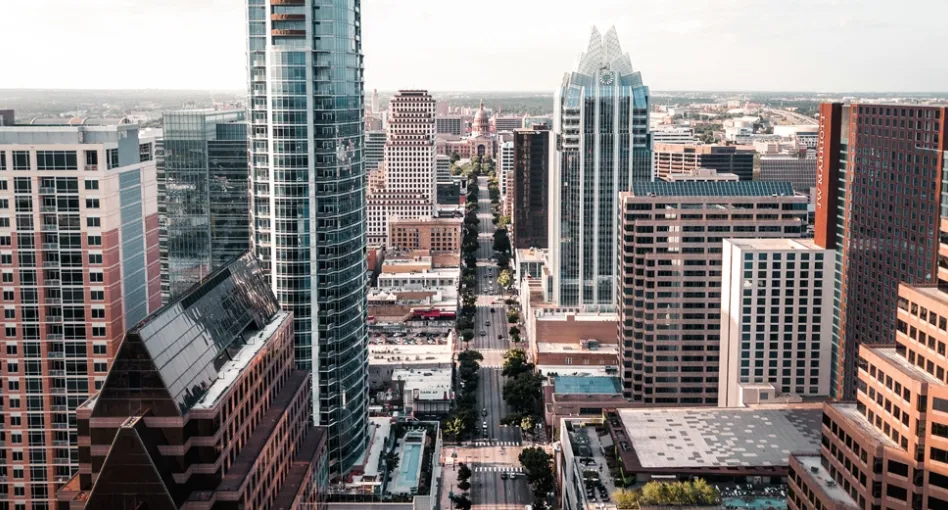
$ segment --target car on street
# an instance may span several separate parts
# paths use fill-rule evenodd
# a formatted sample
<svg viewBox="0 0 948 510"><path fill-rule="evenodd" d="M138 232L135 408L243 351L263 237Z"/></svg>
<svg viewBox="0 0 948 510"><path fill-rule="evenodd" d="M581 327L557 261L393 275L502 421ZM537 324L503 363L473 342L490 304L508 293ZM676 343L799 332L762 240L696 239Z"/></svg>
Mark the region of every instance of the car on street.
<svg viewBox="0 0 948 510"><path fill-rule="evenodd" d="M502 334L498 334L498 340L503 340L503 336Z"/></svg>
<svg viewBox="0 0 948 510"><path fill-rule="evenodd" d="M486 417L488 415L488 411L486 407L485 406L482 410L482 416Z"/></svg>
<svg viewBox="0 0 948 510"><path fill-rule="evenodd" d="M501 479L503 480L507 480L509 476L507 472L502 472L501 475Z"/></svg>
<svg viewBox="0 0 948 510"><path fill-rule="evenodd" d="M482 330L480 332L480 336L486 336L486 331Z"/></svg>
<svg viewBox="0 0 948 510"><path fill-rule="evenodd" d="M486 431L488 428L488 424L485 420L483 423L482 421L482 429Z"/></svg>
<svg viewBox="0 0 948 510"><path fill-rule="evenodd" d="M488 326L492 325L491 324L490 321L486 321L485 325Z"/></svg>
<svg viewBox="0 0 948 510"><path fill-rule="evenodd" d="M489 308L489 313L493 314L494 312L494 308Z"/></svg>

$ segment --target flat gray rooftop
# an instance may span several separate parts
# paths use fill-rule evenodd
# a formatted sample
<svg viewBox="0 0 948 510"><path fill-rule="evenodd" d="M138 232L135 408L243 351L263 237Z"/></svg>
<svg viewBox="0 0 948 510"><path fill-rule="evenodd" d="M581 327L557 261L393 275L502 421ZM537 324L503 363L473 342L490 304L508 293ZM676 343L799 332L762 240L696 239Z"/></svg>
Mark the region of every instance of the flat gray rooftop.
<svg viewBox="0 0 948 510"><path fill-rule="evenodd" d="M822 411L820 405L777 408L750 408L730 409L708 408L622 409L617 411L641 465L646 468L733 467L787 466L790 453L819 453Z"/></svg>

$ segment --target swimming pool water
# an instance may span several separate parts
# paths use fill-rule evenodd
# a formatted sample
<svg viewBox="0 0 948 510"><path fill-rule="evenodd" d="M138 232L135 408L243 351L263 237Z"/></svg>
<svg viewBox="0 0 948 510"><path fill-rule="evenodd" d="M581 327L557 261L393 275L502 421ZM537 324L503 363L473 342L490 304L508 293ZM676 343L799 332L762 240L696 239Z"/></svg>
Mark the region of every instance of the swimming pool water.
<svg viewBox="0 0 948 510"><path fill-rule="evenodd" d="M758 510L765 510L771 508L778 510L787 510L787 500L772 498L755 498L749 501L739 497L737 498L723 498L723 503L726 508L751 509Z"/></svg>
<svg viewBox="0 0 948 510"><path fill-rule="evenodd" d="M418 444L405 445L400 465L401 474L399 484L405 488L418 486L418 475L420 470L421 454L422 446Z"/></svg>

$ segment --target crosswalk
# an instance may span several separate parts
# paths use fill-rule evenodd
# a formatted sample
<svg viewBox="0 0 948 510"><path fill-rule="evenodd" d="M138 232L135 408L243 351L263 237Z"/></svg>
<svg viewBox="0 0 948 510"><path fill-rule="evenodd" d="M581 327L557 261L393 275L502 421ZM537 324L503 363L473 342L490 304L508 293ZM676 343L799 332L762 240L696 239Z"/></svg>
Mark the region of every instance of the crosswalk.
<svg viewBox="0 0 948 510"><path fill-rule="evenodd" d="M523 442L519 441L492 441L480 440L474 442L474 446L521 446Z"/></svg>
<svg viewBox="0 0 948 510"><path fill-rule="evenodd" d="M477 466L472 470L475 472L513 472L522 473L523 471L522 467L502 466Z"/></svg>

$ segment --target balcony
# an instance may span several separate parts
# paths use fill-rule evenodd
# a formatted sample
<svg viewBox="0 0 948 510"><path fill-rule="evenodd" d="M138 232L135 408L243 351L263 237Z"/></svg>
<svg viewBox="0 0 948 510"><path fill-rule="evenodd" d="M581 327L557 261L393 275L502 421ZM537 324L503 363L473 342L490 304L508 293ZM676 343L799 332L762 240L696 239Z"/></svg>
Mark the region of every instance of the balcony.
<svg viewBox="0 0 948 510"><path fill-rule="evenodd" d="M61 279L56 279L48 278L43 280L44 284L44 285L51 286L57 286L61 285Z"/></svg>
<svg viewBox="0 0 948 510"><path fill-rule="evenodd" d="M65 356L64 351L50 351L47 353L47 357L52 358L57 358L57 359L66 357Z"/></svg>
<svg viewBox="0 0 948 510"><path fill-rule="evenodd" d="M68 457L54 457L54 464L70 464L71 462L70 458Z"/></svg>
<svg viewBox="0 0 948 510"><path fill-rule="evenodd" d="M56 422L51 424L53 428L53 429L60 430L64 430L70 428L70 425L67 423ZM63 391L64 393L65 389L66 388L53 388L54 390L59 389Z"/></svg>
<svg viewBox="0 0 948 510"><path fill-rule="evenodd" d="M43 243L41 247L45 250L55 250L59 249L59 243Z"/></svg>
<svg viewBox="0 0 948 510"><path fill-rule="evenodd" d="M52 405L51 404L50 409L55 412L64 412L68 411L68 406L64 405Z"/></svg>
<svg viewBox="0 0 948 510"><path fill-rule="evenodd" d="M42 195L49 195L56 194L56 188L52 186L40 186L39 189L39 193Z"/></svg>
<svg viewBox="0 0 948 510"><path fill-rule="evenodd" d="M56 268L60 267L60 261L56 260L58 261L43 261L42 267L46 268Z"/></svg>
<svg viewBox="0 0 948 510"><path fill-rule="evenodd" d="M305 21L305 14L292 14L288 13L282 14L271 14L271 21Z"/></svg>
<svg viewBox="0 0 948 510"><path fill-rule="evenodd" d="M61 341L65 338L63 334L47 334L46 339L52 341Z"/></svg>
<svg viewBox="0 0 948 510"><path fill-rule="evenodd" d="M88 164L84 166L84 170L87 171L97 171L98 169L98 165L88 165Z"/></svg>
<svg viewBox="0 0 948 510"><path fill-rule="evenodd" d="M50 388L50 393L53 394L62 394L66 393L66 388L62 387L54 387Z"/></svg>
<svg viewBox="0 0 948 510"><path fill-rule="evenodd" d="M58 369L54 370L52 369L48 371L50 376L65 376L65 370Z"/></svg>
<svg viewBox="0 0 948 510"><path fill-rule="evenodd" d="M43 212L49 213L53 213L57 212L57 207L54 205L44 205L40 207L40 211Z"/></svg>
<svg viewBox="0 0 948 510"><path fill-rule="evenodd" d="M305 30L298 30L282 29L284 30L276 29L271 30L271 35L281 37L303 37L307 34Z"/></svg>
<svg viewBox="0 0 948 510"><path fill-rule="evenodd" d="M59 228L57 224L43 224L42 226L42 230L45 231L58 231Z"/></svg>
<svg viewBox="0 0 948 510"><path fill-rule="evenodd" d="M66 440L55 440L55 438L51 443L55 446L67 446L65 447L71 446L70 441Z"/></svg>
<svg viewBox="0 0 948 510"><path fill-rule="evenodd" d="M46 322L62 322L63 318L61 315L47 315L46 318Z"/></svg>
<svg viewBox="0 0 948 510"><path fill-rule="evenodd" d="M62 299L59 297L48 297L45 299L45 303L49 305L58 305L62 303Z"/></svg>

